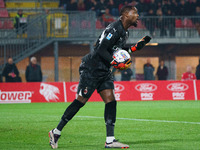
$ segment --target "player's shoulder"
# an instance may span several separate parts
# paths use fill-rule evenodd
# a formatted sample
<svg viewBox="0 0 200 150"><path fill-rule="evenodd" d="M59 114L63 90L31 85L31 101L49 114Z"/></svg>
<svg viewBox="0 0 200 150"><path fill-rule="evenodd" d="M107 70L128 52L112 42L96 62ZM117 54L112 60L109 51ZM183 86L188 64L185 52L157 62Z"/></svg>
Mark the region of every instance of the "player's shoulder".
<svg viewBox="0 0 200 150"><path fill-rule="evenodd" d="M106 32L115 33L120 35L120 34L124 32L124 29L120 20L118 20L110 24L106 27Z"/></svg>

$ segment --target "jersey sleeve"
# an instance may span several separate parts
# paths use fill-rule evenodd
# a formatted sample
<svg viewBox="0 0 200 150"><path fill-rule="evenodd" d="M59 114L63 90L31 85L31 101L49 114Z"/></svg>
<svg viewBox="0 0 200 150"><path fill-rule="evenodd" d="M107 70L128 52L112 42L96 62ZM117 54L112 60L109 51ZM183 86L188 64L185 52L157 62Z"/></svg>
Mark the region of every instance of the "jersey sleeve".
<svg viewBox="0 0 200 150"><path fill-rule="evenodd" d="M119 36L117 32L114 28L110 28L112 29L108 29L104 30L100 37L98 41L100 43L98 43L99 45L97 49L97 54L98 52L99 56L105 60L110 63L113 60L112 55L108 50L109 49L113 47L116 42L119 38Z"/></svg>

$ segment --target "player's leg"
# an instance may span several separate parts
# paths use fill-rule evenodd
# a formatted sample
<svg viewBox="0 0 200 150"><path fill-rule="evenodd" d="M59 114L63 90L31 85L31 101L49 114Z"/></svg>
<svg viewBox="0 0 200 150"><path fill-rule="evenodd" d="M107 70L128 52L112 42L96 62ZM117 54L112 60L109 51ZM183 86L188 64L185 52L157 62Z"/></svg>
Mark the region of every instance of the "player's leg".
<svg viewBox="0 0 200 150"><path fill-rule="evenodd" d="M58 147L58 139L60 138L61 134L61 132L64 127L75 115L80 109L82 107L83 107L86 102L87 102L89 98L85 98L79 95L78 96L69 106L68 106L63 115L59 123L56 128L55 128L49 132L50 142L49 142L51 147L54 149Z"/></svg>
<svg viewBox="0 0 200 150"><path fill-rule="evenodd" d="M114 90L112 89L106 89L99 92L99 93L101 97L105 103L105 108L104 117L106 125L106 139L105 148L129 148L129 145L121 143L116 140L114 136L114 130L116 118L116 109L117 103L114 96Z"/></svg>
<svg viewBox="0 0 200 150"><path fill-rule="evenodd" d="M104 90L99 93L101 97L105 103L104 118L106 126L106 142L108 143L112 142L115 138L114 137L114 129L116 118L116 107L117 103L114 96L113 91L113 89L106 89Z"/></svg>
<svg viewBox="0 0 200 150"><path fill-rule="evenodd" d="M84 106L84 105L88 100L94 91L96 87L94 86L95 81L93 81L84 76L84 74L81 74L80 79L80 80L77 92L77 98L68 106L63 115L59 123L56 128L50 131L49 134L50 140L50 144L52 148L57 148L58 146L58 142L57 142L61 134L61 132L64 127L75 115L80 109L80 108Z"/></svg>

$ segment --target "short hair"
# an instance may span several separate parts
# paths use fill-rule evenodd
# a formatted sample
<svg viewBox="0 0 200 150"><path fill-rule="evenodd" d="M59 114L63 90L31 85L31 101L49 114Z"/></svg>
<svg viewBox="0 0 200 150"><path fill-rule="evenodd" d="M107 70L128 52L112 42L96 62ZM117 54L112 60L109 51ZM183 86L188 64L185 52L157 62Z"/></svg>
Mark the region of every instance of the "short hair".
<svg viewBox="0 0 200 150"><path fill-rule="evenodd" d="M32 60L37 60L36 57L31 57L30 62L34 61Z"/></svg>
<svg viewBox="0 0 200 150"><path fill-rule="evenodd" d="M122 7L120 11L120 16L124 14L126 12L128 12L134 9L135 7L130 5L126 5Z"/></svg>

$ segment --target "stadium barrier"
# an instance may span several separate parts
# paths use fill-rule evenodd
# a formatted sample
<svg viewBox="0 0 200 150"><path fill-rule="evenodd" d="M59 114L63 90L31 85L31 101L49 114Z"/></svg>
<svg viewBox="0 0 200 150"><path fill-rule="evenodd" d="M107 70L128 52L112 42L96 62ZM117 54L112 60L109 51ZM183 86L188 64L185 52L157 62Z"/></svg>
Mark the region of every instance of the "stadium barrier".
<svg viewBox="0 0 200 150"><path fill-rule="evenodd" d="M115 82L115 96L117 101L139 101L174 100L200 100L200 81L195 80L193 81L137 81L129 82L125 81L121 82ZM55 82L49 83L39 82L37 83L0 83L0 103L25 103L48 102L71 102L75 99L77 90L78 82ZM102 101L96 90L89 101ZM87 89L82 89L86 92L87 92Z"/></svg>

